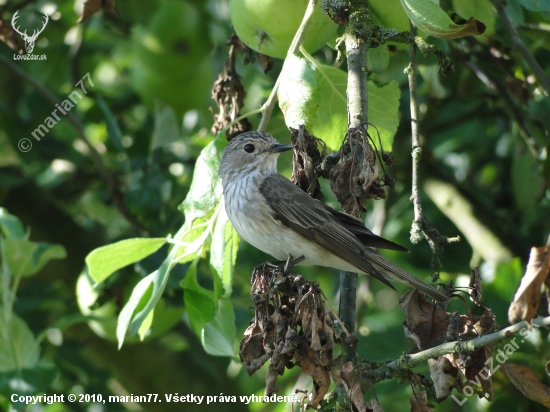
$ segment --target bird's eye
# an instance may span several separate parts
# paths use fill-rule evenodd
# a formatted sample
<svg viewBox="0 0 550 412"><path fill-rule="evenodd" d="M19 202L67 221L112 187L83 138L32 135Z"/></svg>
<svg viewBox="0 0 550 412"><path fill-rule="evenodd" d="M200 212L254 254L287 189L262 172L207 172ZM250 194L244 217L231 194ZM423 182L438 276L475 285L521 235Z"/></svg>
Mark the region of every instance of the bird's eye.
<svg viewBox="0 0 550 412"><path fill-rule="evenodd" d="M255 149L255 146L252 144L247 144L244 146L244 150L248 153L252 153Z"/></svg>

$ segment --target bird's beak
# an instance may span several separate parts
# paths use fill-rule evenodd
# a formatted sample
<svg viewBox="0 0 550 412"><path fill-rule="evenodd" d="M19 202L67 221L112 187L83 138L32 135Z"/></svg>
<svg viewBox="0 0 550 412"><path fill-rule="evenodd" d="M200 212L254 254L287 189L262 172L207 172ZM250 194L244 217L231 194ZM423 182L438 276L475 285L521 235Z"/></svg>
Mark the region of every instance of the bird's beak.
<svg viewBox="0 0 550 412"><path fill-rule="evenodd" d="M286 151L293 149L293 146L291 145L278 144L274 144L267 150L271 152L278 153Z"/></svg>

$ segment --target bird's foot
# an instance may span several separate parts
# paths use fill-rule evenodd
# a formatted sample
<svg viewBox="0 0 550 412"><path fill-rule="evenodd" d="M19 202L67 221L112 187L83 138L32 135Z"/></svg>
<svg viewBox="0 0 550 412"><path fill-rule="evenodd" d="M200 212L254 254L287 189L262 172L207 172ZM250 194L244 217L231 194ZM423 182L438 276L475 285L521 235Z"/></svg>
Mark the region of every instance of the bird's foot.
<svg viewBox="0 0 550 412"><path fill-rule="evenodd" d="M289 256L286 261L280 260L281 261L269 262L265 262L265 265L271 268L276 269L283 269L283 272L286 276L288 273L288 271L291 267L296 265L306 259L303 255L297 258L294 258L290 253Z"/></svg>
<svg viewBox="0 0 550 412"><path fill-rule="evenodd" d="M305 258L303 255L295 259L294 258L290 253L289 256L285 264L283 271L284 274L287 275L290 268L291 267L296 265L304 260Z"/></svg>

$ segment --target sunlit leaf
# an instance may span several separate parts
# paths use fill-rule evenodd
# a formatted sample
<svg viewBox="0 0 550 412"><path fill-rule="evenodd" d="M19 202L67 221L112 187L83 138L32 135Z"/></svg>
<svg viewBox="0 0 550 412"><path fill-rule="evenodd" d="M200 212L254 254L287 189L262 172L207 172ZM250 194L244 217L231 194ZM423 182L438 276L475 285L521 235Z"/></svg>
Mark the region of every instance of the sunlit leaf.
<svg viewBox="0 0 550 412"><path fill-rule="evenodd" d="M162 296L171 270L174 264L175 257L178 248L174 247L159 268L159 269L151 274L152 289L152 293L150 298L141 310L136 310L137 314L132 319L128 328L131 335L136 333ZM118 334L118 328L117 330L117 336Z"/></svg>
<svg viewBox="0 0 550 412"><path fill-rule="evenodd" d="M440 7L429 0L401 0L404 9L409 17L418 28L430 35L439 38L457 38L469 35L473 35L482 34L485 30L485 25L472 17L463 24L458 24L452 21L446 13Z"/></svg>
<svg viewBox="0 0 550 412"><path fill-rule="evenodd" d="M204 217L210 213L216 206L219 202L222 192L221 182L217 175L221 158L221 154L227 142L224 138L216 137L202 151L196 162L192 184L186 198L179 208L185 215L186 221Z"/></svg>
<svg viewBox="0 0 550 412"><path fill-rule="evenodd" d="M210 252L210 264L221 280L225 292L223 296L228 297L231 295L232 288L233 272L239 244L239 237L228 218L224 208L222 207L214 228Z"/></svg>
<svg viewBox="0 0 550 412"><path fill-rule="evenodd" d="M96 282L100 283L116 271L126 266L141 260L155 252L166 243L166 238L134 238L124 240L105 246L93 250L86 258L86 263L89 269L89 273Z"/></svg>
<svg viewBox="0 0 550 412"><path fill-rule="evenodd" d="M126 304L122 309L119 316L117 326L117 332L116 330L119 350L122 346L133 315L134 312L140 303L142 299L148 292L150 293L152 289L152 284L157 273L157 270L141 280L134 288L130 297L130 298Z"/></svg>
<svg viewBox="0 0 550 412"><path fill-rule="evenodd" d="M218 302L218 309L214 318L209 322L205 324L202 333L201 341L206 352L211 355L218 356L226 356L231 357L235 356L235 350L234 345L236 333L235 316L233 306L229 300L222 298Z"/></svg>
<svg viewBox="0 0 550 412"><path fill-rule="evenodd" d="M181 284L184 290L184 296L185 306L192 326L198 336L201 336L205 324L213 319L216 314L216 303L213 292L202 287L198 282L196 276L196 262L190 266L184 279Z"/></svg>
<svg viewBox="0 0 550 412"><path fill-rule="evenodd" d="M346 97L347 73L331 66L319 65L316 72L321 88L321 105L317 114L317 121L313 130L315 135L323 139L329 148L333 150L339 150L347 130L347 102ZM397 115L399 104L400 92L398 84L394 81L382 87L378 87L372 82L368 82L368 121L379 130L383 148L387 151L391 151L393 140L399 121ZM378 140L374 130L369 127L369 131L378 145Z"/></svg>

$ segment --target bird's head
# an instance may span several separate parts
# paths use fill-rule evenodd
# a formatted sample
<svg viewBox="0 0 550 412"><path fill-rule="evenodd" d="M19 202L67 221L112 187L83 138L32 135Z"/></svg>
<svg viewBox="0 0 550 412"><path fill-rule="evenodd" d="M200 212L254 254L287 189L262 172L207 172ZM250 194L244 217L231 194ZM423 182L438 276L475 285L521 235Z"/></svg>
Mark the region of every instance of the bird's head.
<svg viewBox="0 0 550 412"><path fill-rule="evenodd" d="M244 133L230 141L226 147L222 155L219 172L219 176L224 184L249 174L256 173L269 175L277 173L277 159L279 154L284 151L290 150L294 146L280 144L274 137L267 133L255 131Z"/></svg>

